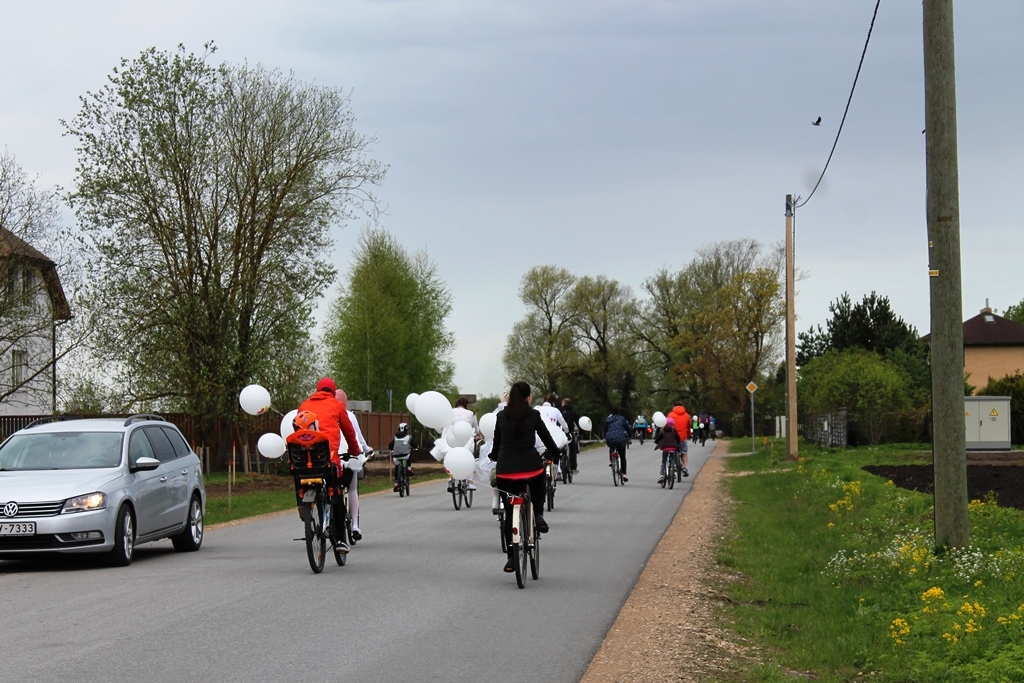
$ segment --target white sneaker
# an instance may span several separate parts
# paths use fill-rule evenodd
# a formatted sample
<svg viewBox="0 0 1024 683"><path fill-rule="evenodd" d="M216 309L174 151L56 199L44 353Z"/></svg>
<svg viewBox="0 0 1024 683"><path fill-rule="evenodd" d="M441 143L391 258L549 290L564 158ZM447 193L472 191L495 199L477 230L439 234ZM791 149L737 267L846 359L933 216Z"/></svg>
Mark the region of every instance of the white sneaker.
<svg viewBox="0 0 1024 683"><path fill-rule="evenodd" d="M469 482L467 486L467 490L473 491L478 490L472 482Z"/></svg>

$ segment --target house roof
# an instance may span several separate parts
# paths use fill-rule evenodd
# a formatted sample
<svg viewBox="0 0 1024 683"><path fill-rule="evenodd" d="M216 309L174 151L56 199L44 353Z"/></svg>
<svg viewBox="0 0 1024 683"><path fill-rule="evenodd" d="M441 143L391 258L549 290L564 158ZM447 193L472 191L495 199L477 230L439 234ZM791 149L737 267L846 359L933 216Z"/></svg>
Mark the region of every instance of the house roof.
<svg viewBox="0 0 1024 683"><path fill-rule="evenodd" d="M1024 346L1024 326L996 314L987 308L982 310L979 314L963 323L963 346Z"/></svg>
<svg viewBox="0 0 1024 683"><path fill-rule="evenodd" d="M68 303L56 269L56 264L44 254L7 229L0 227L0 259L16 257L35 265L40 271L53 307L54 320L67 320L71 318L70 308Z"/></svg>

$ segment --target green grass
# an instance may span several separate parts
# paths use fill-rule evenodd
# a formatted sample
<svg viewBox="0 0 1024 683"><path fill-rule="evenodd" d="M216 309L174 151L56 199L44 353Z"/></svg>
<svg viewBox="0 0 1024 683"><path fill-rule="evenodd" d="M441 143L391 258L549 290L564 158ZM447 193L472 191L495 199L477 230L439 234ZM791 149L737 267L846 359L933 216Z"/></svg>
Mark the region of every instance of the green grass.
<svg viewBox="0 0 1024 683"><path fill-rule="evenodd" d="M735 601L724 613L733 630L764 648L760 663L739 675L745 681L807 680L800 672L811 673L817 681L879 680L884 681L1024 681L1024 513L983 502L970 503L971 548L950 553L934 549L932 496L903 490L860 469L867 464L902 464L928 462L927 446L905 445L831 451L802 444L800 462L780 461L785 447L776 444L774 459L769 451L727 460L730 470L754 473L729 480L735 504L735 532L719 547L719 561L741 575L723 589ZM749 440L732 443L738 452L749 451Z"/></svg>
<svg viewBox="0 0 1024 683"><path fill-rule="evenodd" d="M266 490L242 492L234 491L231 497L231 509L228 511L228 498L227 494L208 495L206 508L205 525L212 525L295 508L295 494L290 477L283 477L285 488L281 490ZM359 482L359 491L361 496L392 488L393 482L389 477L375 472ZM413 483L433 480L448 477L444 472L433 472L423 469L414 476ZM205 478L205 484L227 484L227 473L208 473Z"/></svg>

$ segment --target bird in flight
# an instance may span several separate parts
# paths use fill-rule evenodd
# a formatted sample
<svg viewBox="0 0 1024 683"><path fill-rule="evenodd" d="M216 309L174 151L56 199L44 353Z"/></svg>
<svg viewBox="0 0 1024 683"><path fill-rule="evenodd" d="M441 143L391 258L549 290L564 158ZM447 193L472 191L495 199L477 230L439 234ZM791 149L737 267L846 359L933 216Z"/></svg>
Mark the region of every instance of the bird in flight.
<svg viewBox="0 0 1024 683"><path fill-rule="evenodd" d="M812 121L812 125L816 126L820 126L822 119L820 116L813 122Z"/></svg>

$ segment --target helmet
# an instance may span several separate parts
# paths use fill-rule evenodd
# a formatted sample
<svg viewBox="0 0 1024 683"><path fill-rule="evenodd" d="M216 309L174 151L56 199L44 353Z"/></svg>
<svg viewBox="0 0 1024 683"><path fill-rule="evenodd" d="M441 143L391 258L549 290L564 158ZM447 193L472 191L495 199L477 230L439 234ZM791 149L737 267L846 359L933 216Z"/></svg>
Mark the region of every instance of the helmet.
<svg viewBox="0 0 1024 683"><path fill-rule="evenodd" d="M403 422L404 423L399 423L398 428L398 434L404 435L408 430L408 424Z"/></svg>
<svg viewBox="0 0 1024 683"><path fill-rule="evenodd" d="M669 425L674 426L675 424L675 419L671 417L670 417L666 419L666 425Z"/></svg>
<svg viewBox="0 0 1024 683"><path fill-rule="evenodd" d="M304 410L297 413L293 420L293 427L297 430L306 429L310 429L314 431L318 431L318 425L316 420L317 416L314 412L308 410Z"/></svg>

